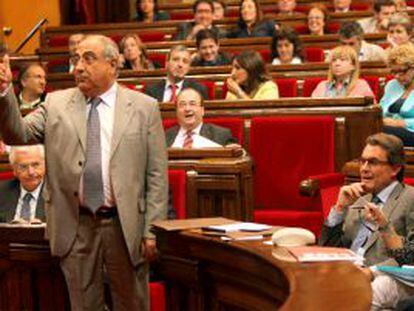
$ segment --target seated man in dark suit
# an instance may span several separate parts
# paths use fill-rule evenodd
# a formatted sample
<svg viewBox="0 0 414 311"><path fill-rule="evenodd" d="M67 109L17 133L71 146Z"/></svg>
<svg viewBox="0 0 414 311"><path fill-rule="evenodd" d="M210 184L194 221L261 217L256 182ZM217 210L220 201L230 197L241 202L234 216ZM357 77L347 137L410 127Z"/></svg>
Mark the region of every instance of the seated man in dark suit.
<svg viewBox="0 0 414 311"><path fill-rule="evenodd" d="M45 215L43 207L44 203L42 196L43 180L45 173L44 150L42 145L34 145L32 146L15 146L10 149L9 159L12 166L14 174L16 178L10 181L5 181L0 184L0 222L36 223L45 221Z"/></svg>
<svg viewBox="0 0 414 311"><path fill-rule="evenodd" d="M174 37L174 40L194 40L198 32L203 29L209 29L215 33L219 38L225 37L225 33L218 28L213 25L214 15L214 3L210 0L197 0L193 6L194 18L194 22L188 22L180 23L177 29L177 33Z"/></svg>
<svg viewBox="0 0 414 311"><path fill-rule="evenodd" d="M403 145L401 140L395 136L382 133L378 133L367 137L366 145L359 160L360 168L361 182L343 186L340 190L336 204L332 207L322 230L320 244L330 246L347 247L364 257L366 266L379 264L397 265L395 259L390 258L378 232L378 227L367 219L362 211L369 202L373 203L384 213L399 235L410 240L414 237L414 188L403 183L404 157Z"/></svg>
<svg viewBox="0 0 414 311"><path fill-rule="evenodd" d="M197 53L192 61L191 66L222 66L231 64L231 57L225 53L221 52L219 42L217 35L207 28L203 30L199 31L196 37Z"/></svg>
<svg viewBox="0 0 414 311"><path fill-rule="evenodd" d="M160 102L176 102L177 96L180 91L185 88L190 87L195 89L201 93L204 99L208 99L207 88L203 85L185 78L190 68L191 58L190 53L186 47L182 45L178 45L173 47L172 47L168 57L166 66L167 72L167 79L151 85L148 85L145 89L145 93L150 96L157 99Z"/></svg>
<svg viewBox="0 0 414 311"><path fill-rule="evenodd" d="M197 90L190 88L185 88L178 94L176 112L178 125L171 128L166 131L166 141L168 147L185 148L199 148L204 147L227 146L237 144L237 140L232 135L230 130L216 125L203 123L204 108L203 105L203 99L201 95Z"/></svg>

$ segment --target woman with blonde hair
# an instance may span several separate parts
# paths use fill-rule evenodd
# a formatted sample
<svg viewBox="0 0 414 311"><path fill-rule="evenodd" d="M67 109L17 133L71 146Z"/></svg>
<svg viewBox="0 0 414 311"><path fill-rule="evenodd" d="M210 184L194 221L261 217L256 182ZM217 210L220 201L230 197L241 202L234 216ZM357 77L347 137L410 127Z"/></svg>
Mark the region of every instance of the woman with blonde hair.
<svg viewBox="0 0 414 311"><path fill-rule="evenodd" d="M123 69L142 70L155 69L154 64L148 59L148 55L145 46L137 34L126 34L120 42L120 51L124 59Z"/></svg>
<svg viewBox="0 0 414 311"><path fill-rule="evenodd" d="M395 135L401 138L405 146L414 146L414 57L414 45L409 43L394 47L388 51L388 66L394 78L387 83L384 89L384 94L380 102L383 112L383 116L384 132Z"/></svg>
<svg viewBox="0 0 414 311"><path fill-rule="evenodd" d="M333 49L330 56L330 64L328 74L328 79L320 82L312 94L312 97L325 97L329 98L344 97L362 97L367 96L374 97L374 94L366 81L359 78L359 63L356 50L349 46L340 46Z"/></svg>

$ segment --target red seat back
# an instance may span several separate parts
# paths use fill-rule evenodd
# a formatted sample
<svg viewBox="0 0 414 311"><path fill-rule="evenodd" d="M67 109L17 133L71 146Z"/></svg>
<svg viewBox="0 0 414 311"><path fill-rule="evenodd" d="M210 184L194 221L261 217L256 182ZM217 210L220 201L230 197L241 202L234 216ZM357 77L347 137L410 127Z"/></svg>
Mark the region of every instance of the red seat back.
<svg viewBox="0 0 414 311"><path fill-rule="evenodd" d="M68 45L69 36L65 35L61 35L63 36L54 36L48 39L48 46L51 47L67 47Z"/></svg>
<svg viewBox="0 0 414 311"><path fill-rule="evenodd" d="M149 53L148 56L149 60L150 60L154 63L160 64L161 68L164 68L166 63L167 58L167 54L163 53Z"/></svg>
<svg viewBox="0 0 414 311"><path fill-rule="evenodd" d="M12 171L3 171L5 172L0 172L0 180L10 180L14 178L14 175Z"/></svg>
<svg viewBox="0 0 414 311"><path fill-rule="evenodd" d="M380 88L379 77L377 76L366 76L362 77L369 85L372 91L375 96L376 101L378 101L378 95L380 92Z"/></svg>
<svg viewBox="0 0 414 311"><path fill-rule="evenodd" d="M279 96L282 97L297 97L297 79L293 78L278 78L273 81L277 84L279 92Z"/></svg>
<svg viewBox="0 0 414 311"><path fill-rule="evenodd" d="M206 80L199 80L198 82L205 86L207 89L208 99L213 100L215 99L215 83L214 81Z"/></svg>
<svg viewBox="0 0 414 311"><path fill-rule="evenodd" d="M150 311L165 311L166 309L166 295L165 284L162 282L150 282L149 285Z"/></svg>
<svg viewBox="0 0 414 311"><path fill-rule="evenodd" d="M311 97L312 93L320 82L324 80L325 80L325 78L319 77L315 77L311 78L307 78L304 80L302 94L303 97Z"/></svg>
<svg viewBox="0 0 414 311"><path fill-rule="evenodd" d="M169 169L168 172L169 186L171 190L172 196L172 204L174 209L176 213L176 219L186 219L186 195L187 191L186 188L187 176L185 170L173 170Z"/></svg>
<svg viewBox="0 0 414 311"><path fill-rule="evenodd" d="M317 47L305 47L304 50L304 57L306 62L323 62L325 59L324 49Z"/></svg>
<svg viewBox="0 0 414 311"><path fill-rule="evenodd" d="M296 210L311 210L321 206L319 200L299 195L299 185L301 181L312 175L334 172L334 118L330 116L296 116L294 117L258 117L252 119L250 133L250 151L255 163L254 180L254 189L255 207L265 209Z"/></svg>

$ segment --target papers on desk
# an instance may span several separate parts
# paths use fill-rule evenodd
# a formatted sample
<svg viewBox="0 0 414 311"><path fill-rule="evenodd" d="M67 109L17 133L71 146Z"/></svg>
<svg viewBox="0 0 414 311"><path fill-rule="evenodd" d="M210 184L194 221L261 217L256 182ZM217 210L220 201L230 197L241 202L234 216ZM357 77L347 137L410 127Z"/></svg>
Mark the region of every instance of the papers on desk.
<svg viewBox="0 0 414 311"><path fill-rule="evenodd" d="M193 137L193 141L192 148L201 148L218 147L223 147L223 146L215 142L204 137L200 135L194 135Z"/></svg>
<svg viewBox="0 0 414 311"><path fill-rule="evenodd" d="M299 262L320 262L339 261L343 261L360 262L362 258L352 251L352 250L344 248L329 247L311 246L304 246L302 247L288 247L289 252L296 257Z"/></svg>
<svg viewBox="0 0 414 311"><path fill-rule="evenodd" d="M404 266L400 267L396 266L377 266L378 271L379 271L391 276L397 280L411 287L414 287L414 271L413 266Z"/></svg>
<svg viewBox="0 0 414 311"><path fill-rule="evenodd" d="M229 224L217 225L213 225L202 227L203 232L204 231L209 231L220 232L224 233L240 231L245 232L258 232L271 229L273 227L268 225L255 223L247 222L239 222L237 223Z"/></svg>

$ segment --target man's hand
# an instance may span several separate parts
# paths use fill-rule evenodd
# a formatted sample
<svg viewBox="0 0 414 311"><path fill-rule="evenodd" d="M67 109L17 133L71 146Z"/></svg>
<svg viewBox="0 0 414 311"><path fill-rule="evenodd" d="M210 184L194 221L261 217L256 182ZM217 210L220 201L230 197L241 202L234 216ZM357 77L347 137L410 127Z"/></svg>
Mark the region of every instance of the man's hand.
<svg viewBox="0 0 414 311"><path fill-rule="evenodd" d="M355 183L341 187L335 207L337 211L338 212L342 212L344 208L345 208L354 203L355 201L366 193L366 191L365 191L362 183Z"/></svg>
<svg viewBox="0 0 414 311"><path fill-rule="evenodd" d="M388 225L388 221L382 210L378 208L378 206L373 203L370 202L365 205L365 219L368 221L378 225L380 227L385 227Z"/></svg>
<svg viewBox="0 0 414 311"><path fill-rule="evenodd" d="M406 128L406 124L404 120L401 119L385 118L383 120L383 125L388 126L399 127Z"/></svg>
<svg viewBox="0 0 414 311"><path fill-rule="evenodd" d="M156 240L154 239L147 238L143 238L141 246L141 250L143 257L147 260L145 261L151 262L157 259L158 255L158 252L156 246Z"/></svg>
<svg viewBox="0 0 414 311"><path fill-rule="evenodd" d="M4 93L9 86L12 82L12 74L10 66L9 58L8 54L4 55L1 63L0 64L0 94Z"/></svg>

